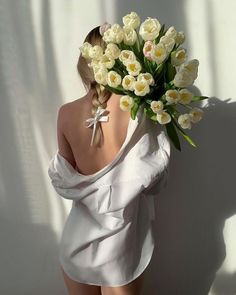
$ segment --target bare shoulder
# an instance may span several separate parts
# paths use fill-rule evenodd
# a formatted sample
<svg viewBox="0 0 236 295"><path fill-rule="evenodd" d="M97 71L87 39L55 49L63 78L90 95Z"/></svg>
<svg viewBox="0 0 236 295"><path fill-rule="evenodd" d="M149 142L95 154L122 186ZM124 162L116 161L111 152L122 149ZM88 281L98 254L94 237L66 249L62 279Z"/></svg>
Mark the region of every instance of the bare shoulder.
<svg viewBox="0 0 236 295"><path fill-rule="evenodd" d="M60 107L58 115L59 124L64 131L69 129L76 124L77 126L78 122L81 126L81 122L85 121L91 115L92 101L92 96L88 94L80 98L64 104ZM112 94L112 95L107 102L107 109L110 115L110 119L109 120L111 124L110 125L117 130L119 125L121 129L125 128L128 123L129 117L130 117L129 112L123 112L119 106L120 95Z"/></svg>
<svg viewBox="0 0 236 295"><path fill-rule="evenodd" d="M85 99L86 98L82 97L81 98L68 102L60 106L59 110L58 111L58 120L60 120L60 122L65 124L69 122L73 118L75 114L78 116L82 113L84 109Z"/></svg>
<svg viewBox="0 0 236 295"><path fill-rule="evenodd" d="M83 98L79 98L79 99L74 100L63 104L60 106L59 111L65 115L69 112L73 111L74 108L82 104L82 102Z"/></svg>

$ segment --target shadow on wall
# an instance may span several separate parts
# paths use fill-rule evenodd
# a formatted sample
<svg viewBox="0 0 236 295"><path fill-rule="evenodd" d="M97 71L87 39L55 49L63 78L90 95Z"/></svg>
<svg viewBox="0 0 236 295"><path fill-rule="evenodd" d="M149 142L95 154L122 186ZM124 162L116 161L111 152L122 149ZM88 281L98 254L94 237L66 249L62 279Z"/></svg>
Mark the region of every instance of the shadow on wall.
<svg viewBox="0 0 236 295"><path fill-rule="evenodd" d="M146 274L143 294L164 295L207 295L214 280L216 272L221 265L226 255L223 234L225 220L236 213L236 206L234 178L235 165L232 161L232 156L236 149L236 139L231 136L236 122L235 114L236 110L236 103L226 100L212 97L205 109L204 118L188 133L198 146L196 150L181 138L182 153L177 152L172 145L172 158L170 166L170 177L167 188L157 197L155 229L156 250ZM187 27L184 11L185 1L145 1L145 5L142 1L132 1L118 0L116 4L116 21L122 25L122 17L132 11L137 12L143 20L148 16L157 18L168 26L173 25L179 30L183 30L187 34ZM221 279L226 283L219 285L224 289L215 294L233 294L232 283L227 287L227 282L232 281L233 273ZM216 65L212 64L212 70L216 69ZM197 95L198 90L194 89ZM212 59L213 64L216 59Z"/></svg>
<svg viewBox="0 0 236 295"><path fill-rule="evenodd" d="M4 266L1 271L0 294L7 294L64 294L62 276L59 272L57 253L58 245L56 236L52 229L45 224L51 220L49 197L45 182L45 175L46 171L42 171L41 154L35 137L36 127L41 139L50 138L55 129L51 117L56 110L55 106L62 103L59 83L57 78L53 47L51 42L52 36L50 21L50 7L48 1L43 1L42 22L41 32L44 39L42 46L46 66L43 79L39 72L39 62L36 50L35 34L32 19L30 1L5 1L1 0L0 30L1 36L0 53L1 57L0 78L1 97L0 122L0 129L2 134L0 159L1 203L1 220L0 224L1 242L1 261ZM41 219L42 225L33 224L32 218ZM63 219L65 212L61 205L59 214ZM47 146L47 151L51 148Z"/></svg>
<svg viewBox="0 0 236 295"><path fill-rule="evenodd" d="M236 273L226 273L226 272L219 275L217 275L217 280L213 287L213 291L215 295L223 295L221 294L228 295L235 295L236 293Z"/></svg>
<svg viewBox="0 0 236 295"><path fill-rule="evenodd" d="M232 163L232 155L236 146L235 140L230 141L228 136L233 130L235 123L234 114L236 110L236 104L214 98L211 98L209 108L205 109L204 119L191 132L192 137L198 144L198 148L194 149L182 140L183 153L180 153L172 149L171 173L167 189L157 198L156 227L155 237L157 246L150 272L151 273L149 282L152 289L156 288L159 294L167 295L178 294L207 295L215 277L215 273L221 265L225 257L225 247L223 235L224 221L236 213L236 205L233 173L234 169L234 163ZM216 292L216 294L228 294L227 279L224 285L224 292Z"/></svg>

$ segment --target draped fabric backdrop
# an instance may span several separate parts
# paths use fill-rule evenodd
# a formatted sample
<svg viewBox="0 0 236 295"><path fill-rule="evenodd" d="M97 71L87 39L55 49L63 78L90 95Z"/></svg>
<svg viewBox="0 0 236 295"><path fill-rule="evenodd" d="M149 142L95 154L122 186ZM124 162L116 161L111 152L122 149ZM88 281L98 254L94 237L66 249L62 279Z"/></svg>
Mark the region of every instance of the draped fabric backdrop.
<svg viewBox="0 0 236 295"><path fill-rule="evenodd" d="M67 294L59 267L58 256L58 244L63 226L71 205L70 201L63 200L56 194L51 185L47 173L48 163L57 148L56 133L56 119L59 106L80 97L85 93L76 71L79 49L88 31L105 21L121 23L122 16L132 11L139 13L143 20L149 16L158 18L162 22L184 31L187 37L185 45L188 50L189 58L198 58L200 62L199 77L196 81L196 92L212 97L209 103L199 104L205 108L204 119L189 132L198 145L196 150L181 139L182 147L181 153L172 148L171 171L168 185L156 199L156 248L155 253L146 273L143 294L148 295L231 295L236 294L236 215L235 162L236 140L235 134L236 118L236 100L235 91L236 65L235 58L236 46L235 31L236 21L235 17L236 5L235 0L168 0L164 1L98 0L81 1L77 0L0 0L0 95L1 99L0 116L0 248L0 294L7 295L63 295Z"/></svg>

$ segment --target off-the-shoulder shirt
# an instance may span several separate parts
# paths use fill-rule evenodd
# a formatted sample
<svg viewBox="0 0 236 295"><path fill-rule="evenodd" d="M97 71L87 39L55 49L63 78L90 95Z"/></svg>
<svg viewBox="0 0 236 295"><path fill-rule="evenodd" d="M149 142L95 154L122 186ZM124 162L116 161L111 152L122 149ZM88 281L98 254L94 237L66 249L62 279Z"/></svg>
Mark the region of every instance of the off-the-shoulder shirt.
<svg viewBox="0 0 236 295"><path fill-rule="evenodd" d="M69 162L57 151L50 161L48 172L52 184L59 195L64 198L72 200L72 206L63 229L59 249L59 258L61 265L70 278L81 283L103 286L119 286L124 285L132 281L140 275L148 265L151 259L155 245L153 232L154 230L152 221L155 217L154 199L166 184L169 172L170 150L170 142L162 127L145 116L141 108L134 120L130 118L125 140L114 160L96 173L89 175L84 175L75 170Z"/></svg>

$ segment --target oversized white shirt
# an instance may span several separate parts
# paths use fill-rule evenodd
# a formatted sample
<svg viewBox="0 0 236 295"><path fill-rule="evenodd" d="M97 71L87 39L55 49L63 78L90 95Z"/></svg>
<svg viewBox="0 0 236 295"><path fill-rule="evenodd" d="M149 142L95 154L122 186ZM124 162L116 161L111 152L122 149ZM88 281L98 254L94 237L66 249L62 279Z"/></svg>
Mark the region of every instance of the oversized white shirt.
<svg viewBox="0 0 236 295"><path fill-rule="evenodd" d="M152 221L155 217L154 201L161 189L166 183L168 177L170 154L170 142L161 126L155 123L144 115L142 108L138 112L135 120L130 118L128 126L126 138L120 150L113 161L97 172L90 175L84 175L75 170L69 162L57 151L50 161L48 173L55 190L61 197L73 200L72 205L62 233L59 250L59 259L62 267L71 279L85 284L114 287L127 284L135 279L145 270L151 259L154 248L153 226Z"/></svg>

